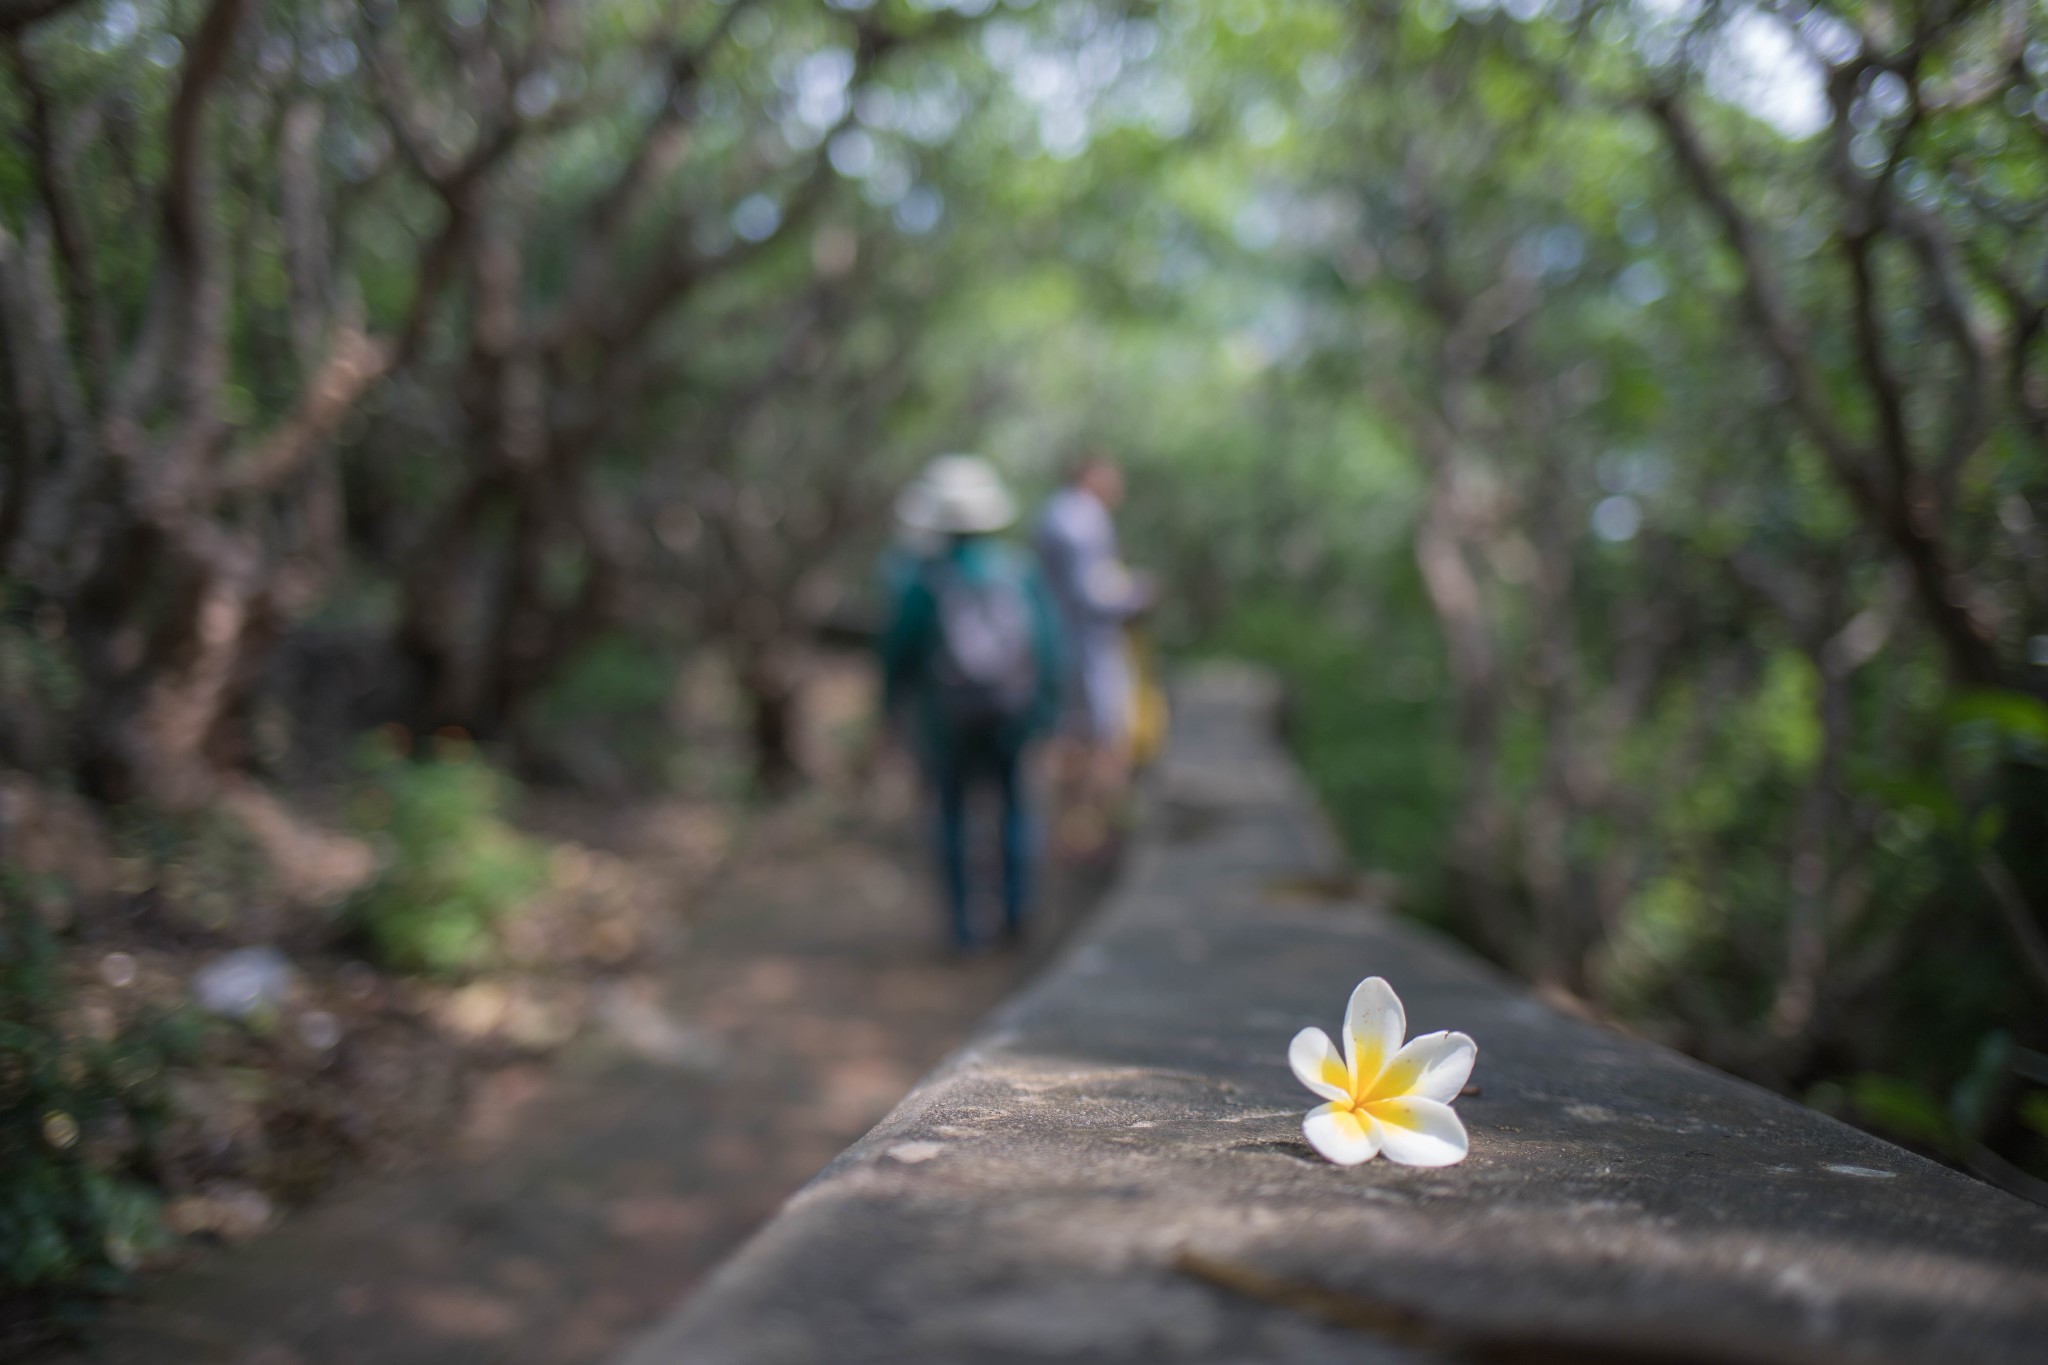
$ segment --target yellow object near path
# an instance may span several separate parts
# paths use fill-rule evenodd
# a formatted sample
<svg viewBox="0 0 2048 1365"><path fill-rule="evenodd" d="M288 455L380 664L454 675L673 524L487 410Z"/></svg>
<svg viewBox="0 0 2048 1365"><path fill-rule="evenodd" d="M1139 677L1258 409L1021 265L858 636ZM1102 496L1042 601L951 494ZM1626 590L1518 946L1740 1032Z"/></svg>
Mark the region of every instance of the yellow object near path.
<svg viewBox="0 0 2048 1365"><path fill-rule="evenodd" d="M1131 763L1137 767L1147 766L1163 750L1170 728L1169 708L1161 677L1157 652L1146 629L1136 625L1126 625L1124 639L1132 690L1129 740Z"/></svg>

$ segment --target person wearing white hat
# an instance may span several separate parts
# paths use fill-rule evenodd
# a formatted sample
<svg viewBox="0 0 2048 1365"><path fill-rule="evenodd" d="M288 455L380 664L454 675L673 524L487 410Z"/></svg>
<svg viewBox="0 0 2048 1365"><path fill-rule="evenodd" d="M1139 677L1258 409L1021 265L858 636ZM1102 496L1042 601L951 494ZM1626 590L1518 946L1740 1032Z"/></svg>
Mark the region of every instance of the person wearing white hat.
<svg viewBox="0 0 2048 1365"><path fill-rule="evenodd" d="M937 535L989 534L1007 529L1016 519L1016 505L1000 475L986 459L972 454L950 454L937 457L898 497L896 510L899 522L907 528Z"/></svg>
<svg viewBox="0 0 2048 1365"><path fill-rule="evenodd" d="M1036 849L1024 780L1025 752L1057 714L1061 676L1057 617L1033 562L997 537L1017 518L1014 500L994 467L976 455L952 454L935 459L896 501L900 529L929 539L935 548L902 580L883 645L884 709L905 725L936 796L940 871L954 944L964 950L977 945L968 871L966 815L972 791L993 787L1001 800L1003 930L1014 938L1023 932Z"/></svg>

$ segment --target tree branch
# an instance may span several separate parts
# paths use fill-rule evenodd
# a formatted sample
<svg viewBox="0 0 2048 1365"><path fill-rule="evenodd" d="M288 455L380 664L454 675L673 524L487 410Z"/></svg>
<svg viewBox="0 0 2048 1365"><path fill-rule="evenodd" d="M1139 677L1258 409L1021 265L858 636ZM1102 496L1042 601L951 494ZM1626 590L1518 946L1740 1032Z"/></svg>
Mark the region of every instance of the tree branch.
<svg viewBox="0 0 2048 1365"><path fill-rule="evenodd" d="M0 0L0 35L13 35L24 31L32 25L75 7L80 0Z"/></svg>
<svg viewBox="0 0 2048 1365"><path fill-rule="evenodd" d="M326 358L304 386L290 415L232 464L215 484L216 492L227 497L270 491L297 470L375 381L390 370L393 349L366 336L358 318L340 322L329 342Z"/></svg>
<svg viewBox="0 0 2048 1365"><path fill-rule="evenodd" d="M328 326L330 271L327 225L323 215L315 146L325 115L320 103L308 98L295 101L286 112L279 142L279 172L283 245L290 291L290 323L295 354L302 369L310 371L318 359L319 339Z"/></svg>
<svg viewBox="0 0 2048 1365"><path fill-rule="evenodd" d="M2016 878L2001 858L1994 851L1984 850L1974 857L1974 867L1990 895L2001 922L2038 989L2048 996L2048 934L2044 934Z"/></svg>
<svg viewBox="0 0 2048 1365"><path fill-rule="evenodd" d="M0 306L7 310L8 347L17 385L16 396L41 440L43 465L35 477L21 479L22 504L7 514L15 527L17 563L40 572L55 569L55 557L75 542L73 516L98 466L99 449L75 375L50 259L52 252L46 223L39 217L30 221L26 239L18 244L0 230ZM38 458L38 451L28 448L17 453L24 465Z"/></svg>
<svg viewBox="0 0 2048 1365"><path fill-rule="evenodd" d="M1892 478L1880 482L1866 466L1866 453L1842 431L1830 410L1820 380L1806 354L1806 342L1752 224L1734 200L1672 92L1652 94L1644 104L1663 126L1679 167L1720 227L1741 268L1745 305L1765 345L1790 381L1794 411L1865 521L1881 533L1910 570L1928 622L1934 629L1956 678L1978 686L2009 686L2010 680L1986 629L1971 610L1969 586L1955 574L1929 492L1912 462L1898 385L1879 348L1874 282L1868 250L1870 229L1856 229L1845 236L1852 271L1859 362L1870 398L1879 408L1879 449Z"/></svg>
<svg viewBox="0 0 2048 1365"><path fill-rule="evenodd" d="M1652 94L1644 104L1662 125L1681 171L1709 211L1741 266L1743 301L1774 362L1784 371L1802 424L1854 501L1868 513L1879 506L1878 491L1861 465L1860 455L1832 415L1807 355L1807 337L1786 303L1783 287L1769 261L1758 232L1720 178L1692 124L1671 92Z"/></svg>
<svg viewBox="0 0 2048 1365"><path fill-rule="evenodd" d="M835 128L819 141L808 170L787 201L776 233L760 242L742 244L715 258L694 251L686 232L672 233L667 250L640 272L630 289L621 287L615 277L601 289L585 294L575 309L561 312L547 329L546 349L558 356L593 344L607 352L635 343L682 298L707 279L727 272L785 238L823 204L833 176L825 149ZM849 85L856 85L886 56L907 41L904 37L869 24L859 27ZM602 311L607 302L627 296L626 307Z"/></svg>
<svg viewBox="0 0 2048 1365"><path fill-rule="evenodd" d="M189 477L200 456L217 440L222 428L219 405L226 374L228 313L227 284L207 190L206 113L225 72L246 8L246 0L213 0L186 47L187 55L169 114L167 129L168 167L162 193L165 257L172 287L163 297L174 311L181 355L183 423L170 448L167 470L173 482Z"/></svg>
<svg viewBox="0 0 2048 1365"><path fill-rule="evenodd" d="M1888 220L1918 258L1931 312L1951 339L1958 358L1958 371L1949 403L1950 433L1936 457L1934 475L1938 495L1946 502L1963 467L1982 445L1991 427L1993 348L1974 321L1959 247L1945 225L1930 211L1894 202ZM2012 344L2024 345L2025 333L2017 330Z"/></svg>
<svg viewBox="0 0 2048 1365"><path fill-rule="evenodd" d="M65 178L66 158L56 136L51 98L34 59L23 42L16 38L8 43L12 65L28 100L28 140L38 189L51 223L57 255L63 266L64 290L89 362L82 385L88 402L97 408L109 377L113 350L111 324L99 294L91 241Z"/></svg>
<svg viewBox="0 0 2048 1365"><path fill-rule="evenodd" d="M1884 502L1906 502L1931 523L1939 511L1926 503L1927 492L1918 474L1905 421L1902 387L1889 365L1883 351L1884 331L1880 317L1874 266L1872 229L1862 228L1843 234L1841 241L1851 280L1851 305L1857 361L1876 414L1877 447L1890 480Z"/></svg>
<svg viewBox="0 0 2048 1365"><path fill-rule="evenodd" d="M672 47L662 101L648 119L628 157L605 190L593 199L583 215L585 232L591 242L575 288L568 292L572 302L560 311L565 317L590 313L587 300L605 288L610 264L635 207L647 188L682 149L689 124L681 104L694 88L706 60L725 38L738 16L752 6L753 0L738 0L722 9L712 30L696 43Z"/></svg>

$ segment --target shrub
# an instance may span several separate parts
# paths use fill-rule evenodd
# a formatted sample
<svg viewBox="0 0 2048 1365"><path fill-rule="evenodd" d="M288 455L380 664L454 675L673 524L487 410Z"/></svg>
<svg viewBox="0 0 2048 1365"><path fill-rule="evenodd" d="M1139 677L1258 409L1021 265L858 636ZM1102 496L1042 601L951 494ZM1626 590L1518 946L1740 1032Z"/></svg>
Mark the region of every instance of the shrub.
<svg viewBox="0 0 2048 1365"><path fill-rule="evenodd" d="M165 1069L193 1050L196 1021L188 1014L149 1014L122 1024L107 1015L90 1028L67 982L55 935L31 908L30 879L0 868L0 1301L0 1336L20 1333L24 1322L56 1326L76 1318L86 1300L119 1287L140 1255L163 1240L156 1199L146 1178L166 1113Z"/></svg>
<svg viewBox="0 0 2048 1365"><path fill-rule="evenodd" d="M379 876L355 901L350 915L376 956L395 969L437 975L457 975L487 965L494 955L493 925L539 889L546 878L542 850L503 820L509 782L476 754L474 745L459 735L436 736L428 756L407 758L403 738L396 730L380 732L365 749L366 776L353 801L353 824L380 843L385 860Z"/></svg>
<svg viewBox="0 0 2048 1365"><path fill-rule="evenodd" d="M676 648L664 642L615 633L600 636L567 660L553 678L523 708L520 727L523 769L541 778L600 790L659 789L666 784L678 748L666 713L681 662Z"/></svg>

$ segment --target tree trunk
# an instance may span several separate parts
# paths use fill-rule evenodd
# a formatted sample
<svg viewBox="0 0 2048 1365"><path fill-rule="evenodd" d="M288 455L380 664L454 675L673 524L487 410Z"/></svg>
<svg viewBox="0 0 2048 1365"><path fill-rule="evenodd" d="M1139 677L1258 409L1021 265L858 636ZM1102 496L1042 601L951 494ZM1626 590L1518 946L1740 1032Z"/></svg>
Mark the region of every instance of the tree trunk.
<svg viewBox="0 0 2048 1365"><path fill-rule="evenodd" d="M194 810L216 795L223 773L222 762L239 748L227 732L242 693L261 670L260 650L275 637L272 605L235 545L222 543L211 556L197 556L162 531L136 526L80 599L75 624L90 708L79 729L86 743L83 771L93 794L117 802L140 801L176 812Z"/></svg>
<svg viewBox="0 0 2048 1365"><path fill-rule="evenodd" d="M1415 554L1427 596L1444 638L1454 697L1456 736L1462 761L1461 792L1454 836L1454 877L1468 905L1476 937L1499 956L1513 961L1523 947L1513 929L1502 867L1506 857L1505 816L1499 793L1498 756L1501 701L1496 655L1477 580L1461 546L1453 468L1448 450L1436 450L1427 507L1417 527ZM1435 435L1421 438L1442 445Z"/></svg>
<svg viewBox="0 0 2048 1365"><path fill-rule="evenodd" d="M401 608L395 641L413 676L409 723L428 731L445 724L464 723L477 709L480 688L477 663L482 649L473 624L483 611L476 590L476 561L484 549L483 525L505 489L500 477L474 474L428 521L400 572Z"/></svg>
<svg viewBox="0 0 2048 1365"><path fill-rule="evenodd" d="M801 688L794 662L781 644L769 644L745 649L737 673L748 711L748 727L755 776L761 790L772 798L786 795L804 775L797 748Z"/></svg>

